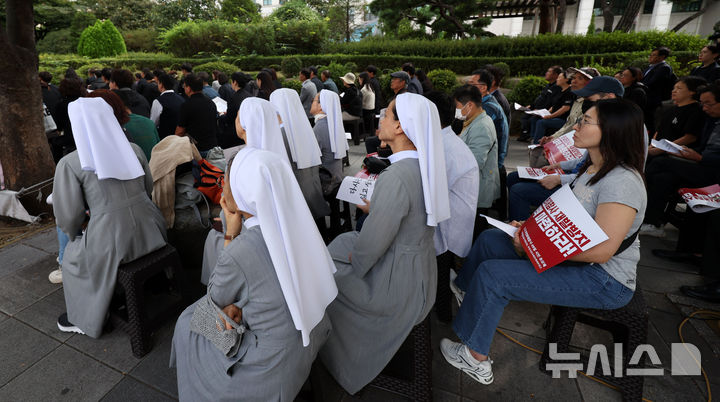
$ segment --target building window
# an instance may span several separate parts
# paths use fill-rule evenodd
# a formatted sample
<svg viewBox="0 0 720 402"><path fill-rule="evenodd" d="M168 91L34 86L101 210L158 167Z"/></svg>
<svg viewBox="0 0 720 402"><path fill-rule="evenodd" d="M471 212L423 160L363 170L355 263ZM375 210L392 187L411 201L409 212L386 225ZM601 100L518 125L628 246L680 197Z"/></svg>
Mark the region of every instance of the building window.
<svg viewBox="0 0 720 402"><path fill-rule="evenodd" d="M272 5L272 0L263 0L263 5L266 6Z"/></svg>
<svg viewBox="0 0 720 402"><path fill-rule="evenodd" d="M646 0L644 4L642 13L645 14L652 14L654 7L655 4L655 0Z"/></svg>
<svg viewBox="0 0 720 402"><path fill-rule="evenodd" d="M702 5L702 0L681 4L679 4L674 2L672 8L672 13L679 12L695 12L699 11Z"/></svg>

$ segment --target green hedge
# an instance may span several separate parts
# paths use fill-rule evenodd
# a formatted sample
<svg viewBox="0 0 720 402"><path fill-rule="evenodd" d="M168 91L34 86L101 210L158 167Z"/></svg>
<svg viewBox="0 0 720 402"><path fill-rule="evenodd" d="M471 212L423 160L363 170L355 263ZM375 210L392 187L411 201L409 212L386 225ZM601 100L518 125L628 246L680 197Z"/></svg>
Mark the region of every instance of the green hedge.
<svg viewBox="0 0 720 402"><path fill-rule="evenodd" d="M205 63L193 66L193 72L206 72L212 76L212 72L215 70L218 70L226 74L229 80L232 73L238 71L238 67L232 64L220 61L215 61L211 62Z"/></svg>
<svg viewBox="0 0 720 402"><path fill-rule="evenodd" d="M190 21L178 23L170 29L161 33L159 39L161 48L182 57L189 57L199 54L253 54L269 55L274 53L274 47L275 37L273 28L266 24L243 24L220 20L198 22Z"/></svg>
<svg viewBox="0 0 720 402"><path fill-rule="evenodd" d="M590 36L576 35L549 34L533 36L508 37L502 36L462 40L401 40L371 37L358 42L328 44L325 50L329 53L393 55L433 57L493 57L532 56L611 53L620 50L627 52L643 51L647 55L652 48L665 45L675 52L680 51L690 51L697 52L708 42L699 36L670 32L649 31L626 33L620 32L600 33Z"/></svg>
<svg viewBox="0 0 720 402"><path fill-rule="evenodd" d="M302 66L318 65L329 66L334 62L345 67L343 73L362 70L371 63L381 70L394 71L405 62L413 62L415 67L428 71L439 69L447 69L462 75L470 74L473 70L483 65L503 62L508 65L513 76L536 75L543 75L549 65L558 64L564 67L592 65L597 64L612 67L628 64L635 64L647 56L647 52L590 54L551 56L527 56L500 58L488 57L441 58L413 56L351 55L336 54L318 55L298 55ZM194 65L216 61L218 58L178 58L162 53L145 54L141 53L129 53L120 57L92 59L70 55L40 55L40 66L49 65L56 67L70 67L77 68L88 63L99 63L110 67L133 66L136 70L143 67L154 68L178 69L182 63L188 62ZM230 63L245 71L257 71L270 65L282 63L283 56L243 56L241 57L222 57L223 61ZM674 68L680 72L687 71L688 62L696 62L697 52L674 52ZM340 78L334 75L334 79Z"/></svg>

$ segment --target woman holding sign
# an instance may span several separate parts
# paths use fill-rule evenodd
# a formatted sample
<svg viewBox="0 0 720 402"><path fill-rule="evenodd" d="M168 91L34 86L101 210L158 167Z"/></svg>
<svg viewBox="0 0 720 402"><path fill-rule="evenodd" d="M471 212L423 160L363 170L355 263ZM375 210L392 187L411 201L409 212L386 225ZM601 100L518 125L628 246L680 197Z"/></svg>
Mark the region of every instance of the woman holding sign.
<svg viewBox="0 0 720 402"><path fill-rule="evenodd" d="M453 325L454 330L463 343L456 343L444 338L441 342L441 351L448 362L482 384L493 382L492 362L488 357L490 343L505 307L510 300L517 300L583 308L612 309L620 308L629 302L635 289L636 265L640 258L637 232L642 222L647 201L641 172L644 160L643 115L637 106L626 100L601 100L575 123L574 146L588 150L589 161L582 166L577 177L570 186L578 202L592 219L589 223L598 226L607 236L607 240L589 248L583 248L564 227L583 226L580 222L554 220L550 229L535 238L521 241L522 229L517 231L512 239L502 231L494 229L483 232L476 241L461 271L451 286L461 306ZM525 255L526 249L551 259L558 256L570 260L541 273ZM574 247L563 257L558 243L547 242L550 233L565 233ZM545 238L549 248L543 249L541 236ZM566 212L562 204L558 204L560 212ZM513 226L520 227L521 223L513 221ZM536 213L528 222L536 218Z"/></svg>

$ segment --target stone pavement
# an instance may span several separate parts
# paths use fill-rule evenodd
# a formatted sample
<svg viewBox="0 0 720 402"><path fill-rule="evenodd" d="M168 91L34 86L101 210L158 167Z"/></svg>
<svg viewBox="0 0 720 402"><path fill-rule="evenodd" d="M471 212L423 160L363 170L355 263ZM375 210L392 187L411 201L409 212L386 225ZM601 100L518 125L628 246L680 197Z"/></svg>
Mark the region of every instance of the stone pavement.
<svg viewBox="0 0 720 402"><path fill-rule="evenodd" d="M56 267L57 245L54 228L48 229L0 249L0 401L35 401L56 400L79 401L164 401L178 398L175 370L167 367L174 320L170 319L153 337L155 347L142 359L133 357L128 336L117 329L96 340L80 335L59 332L56 325L57 317L65 310L62 286L50 284L46 275ZM496 333L491 348L496 382L488 386L481 385L447 364L437 348L441 337L455 338L450 326L439 322L432 312L433 390L435 401L516 400L574 400L597 401L620 400L620 393L583 377L554 379L538 370L538 355ZM650 320L648 341L658 353L665 376L645 378L644 397L654 401L699 401L707 399L703 377L670 377L670 344L679 341L677 328L683 318L682 307L686 314L695 308L678 305L694 302L679 295L678 286L701 284L709 279L699 275L697 267L663 261L651 255L651 248L673 248L677 232L672 231L666 239L642 238L642 258L638 268L639 282L649 307ZM500 325L502 330L524 344L537 349L543 349L545 332L541 326L547 316L549 307L545 305L512 302L507 308ZM700 348L703 365L717 394L720 390L720 336L708 327L718 323L693 320L684 329L684 339ZM578 324L572 344L587 351L594 343L611 344L610 336ZM512 140L506 166L511 167L527 164L525 145ZM380 390L368 388L352 400L389 401L404 399ZM365 147L351 146L351 168L345 173L354 173L362 162ZM717 311L720 305L706 305Z"/></svg>

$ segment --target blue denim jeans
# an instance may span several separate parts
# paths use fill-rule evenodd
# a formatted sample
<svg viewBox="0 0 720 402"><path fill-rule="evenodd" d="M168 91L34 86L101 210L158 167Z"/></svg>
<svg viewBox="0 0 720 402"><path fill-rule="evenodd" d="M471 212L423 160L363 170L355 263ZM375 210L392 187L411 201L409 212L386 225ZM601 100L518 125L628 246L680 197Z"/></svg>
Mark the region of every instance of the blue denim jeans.
<svg viewBox="0 0 720 402"><path fill-rule="evenodd" d="M69 241L69 237L56 226L59 250L58 255L58 262L62 265L63 258L65 249Z"/></svg>
<svg viewBox="0 0 720 402"><path fill-rule="evenodd" d="M515 252L510 236L497 229L491 229L483 232L476 240L455 282L458 287L466 292L462 305L452 327L463 343L476 352L487 355L496 328L501 318L504 309L510 300L515 300L574 307L602 309L615 309L626 305L633 296L633 291L617 281L608 274L598 264L564 263L538 274L528 259L519 257Z"/></svg>
<svg viewBox="0 0 720 402"><path fill-rule="evenodd" d="M560 187L550 190L545 189L542 185L535 181L520 179L517 172L513 172L507 175L508 199L508 216L509 220L515 220L519 221L526 220L530 215L530 207L540 205Z"/></svg>

